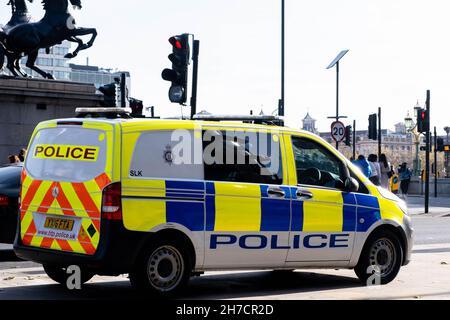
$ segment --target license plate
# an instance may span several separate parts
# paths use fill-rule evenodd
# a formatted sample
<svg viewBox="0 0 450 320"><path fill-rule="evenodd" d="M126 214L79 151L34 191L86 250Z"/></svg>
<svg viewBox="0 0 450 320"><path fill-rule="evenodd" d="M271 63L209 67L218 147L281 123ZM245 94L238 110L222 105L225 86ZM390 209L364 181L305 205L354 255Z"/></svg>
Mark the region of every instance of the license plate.
<svg viewBox="0 0 450 320"><path fill-rule="evenodd" d="M44 227L48 229L60 230L67 231L72 231L74 226L74 220L68 219L57 218L47 217L45 221L45 223Z"/></svg>

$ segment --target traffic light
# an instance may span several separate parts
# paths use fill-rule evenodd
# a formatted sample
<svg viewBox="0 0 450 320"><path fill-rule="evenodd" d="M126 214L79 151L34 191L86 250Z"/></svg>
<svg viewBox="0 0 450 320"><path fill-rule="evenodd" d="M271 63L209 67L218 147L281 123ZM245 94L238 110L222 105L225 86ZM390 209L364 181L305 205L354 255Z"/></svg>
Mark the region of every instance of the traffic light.
<svg viewBox="0 0 450 320"><path fill-rule="evenodd" d="M98 89L104 95L104 99L100 104L104 107L116 107L117 105L117 85L116 83L112 83L103 86Z"/></svg>
<svg viewBox="0 0 450 320"><path fill-rule="evenodd" d="M425 109L420 109L418 110L417 119L417 131L420 133L425 133L430 131L430 125L429 112Z"/></svg>
<svg viewBox="0 0 450 320"><path fill-rule="evenodd" d="M168 57L172 64L172 69L163 69L162 76L163 79L172 83L169 92L169 100L174 103L185 104L187 100L188 74L188 67L191 59L190 55L189 34L183 34L169 38L169 42L172 46L173 52Z"/></svg>
<svg viewBox="0 0 450 320"><path fill-rule="evenodd" d="M444 150L444 139L442 138L437 138L437 151L439 152L443 152Z"/></svg>
<svg viewBox="0 0 450 320"><path fill-rule="evenodd" d="M369 125L368 136L370 140L378 140L378 134L377 121L378 119L377 114L373 114L369 116Z"/></svg>
<svg viewBox="0 0 450 320"><path fill-rule="evenodd" d="M143 114L143 101L137 99L131 98L130 99L130 107L132 111L132 116L142 116Z"/></svg>
<svg viewBox="0 0 450 320"><path fill-rule="evenodd" d="M345 130L345 145L350 146L352 145L351 140L352 142L352 134L353 134L352 130L352 126L347 126Z"/></svg>
<svg viewBox="0 0 450 320"><path fill-rule="evenodd" d="M118 77L114 78L116 85L116 102L118 107L126 108L130 107L129 94L129 90L127 82L127 74L123 73L121 73L120 77Z"/></svg>

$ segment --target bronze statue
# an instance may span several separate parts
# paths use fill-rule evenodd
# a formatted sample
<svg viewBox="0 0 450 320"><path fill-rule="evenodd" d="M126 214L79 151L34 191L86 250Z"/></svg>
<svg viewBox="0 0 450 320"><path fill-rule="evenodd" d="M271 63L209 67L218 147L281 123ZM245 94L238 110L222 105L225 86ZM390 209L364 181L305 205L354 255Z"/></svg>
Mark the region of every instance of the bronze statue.
<svg viewBox="0 0 450 320"><path fill-rule="evenodd" d="M31 23L24 18L17 20L17 24L4 28L0 32L0 67L2 66L5 55L8 60L7 66L13 75L27 77L27 76L20 68L20 59L24 56L28 56L26 66L35 71L43 77L49 79L54 79L52 75L43 71L35 65L38 55L39 49L44 48L48 51L50 47L61 43L65 40L75 42L79 45L73 53L69 53L64 57L69 58L76 57L79 51L87 49L91 47L96 39L97 33L96 29L92 28L77 28L73 17L68 11L69 1L75 7L82 9L81 0L41 0L46 12L44 17L40 21L35 23ZM10 2L13 7L13 17L10 22L13 21L15 12L19 16L18 11L19 6L26 11L28 17L25 0L11 0ZM91 39L85 44L78 36L91 35Z"/></svg>
<svg viewBox="0 0 450 320"><path fill-rule="evenodd" d="M6 34L14 27L21 24L30 22L31 18L25 0L10 0L8 4L11 6L12 16L10 20L6 25L1 28ZM25 75L21 68L19 63L13 59L5 49L1 43L0 46L0 72L3 68L6 56L8 56L9 68L14 69L23 76ZM33 2L33 0L28 0L29 2ZM16 75L15 71L12 73ZM13 64L16 63L16 65Z"/></svg>
<svg viewBox="0 0 450 320"><path fill-rule="evenodd" d="M12 14L11 20L4 26L3 25L3 29L6 33L14 27L20 24L26 23L30 22L31 18L25 0L10 0L8 4L9 5L11 6ZM34 1L32 0L27 0L32 3Z"/></svg>

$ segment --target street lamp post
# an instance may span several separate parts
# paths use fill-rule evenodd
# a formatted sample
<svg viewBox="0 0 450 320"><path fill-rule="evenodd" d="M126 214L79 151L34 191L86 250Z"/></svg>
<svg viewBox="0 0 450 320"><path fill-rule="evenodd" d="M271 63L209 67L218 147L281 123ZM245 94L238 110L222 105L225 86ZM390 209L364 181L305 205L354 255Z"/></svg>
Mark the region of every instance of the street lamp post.
<svg viewBox="0 0 450 320"><path fill-rule="evenodd" d="M449 178L450 178L449 157L449 152L446 152L445 155L445 163L446 177ZM446 126L444 129L447 135L446 142L447 145L449 145L449 141L450 127Z"/></svg>
<svg viewBox="0 0 450 320"><path fill-rule="evenodd" d="M284 118L285 114L285 0L282 0L281 3L281 99L279 100L278 111L278 115Z"/></svg>
<svg viewBox="0 0 450 320"><path fill-rule="evenodd" d="M350 51L348 50L342 50L338 55L331 63L326 69L330 69L336 66L336 116L327 118L335 119L337 123L341 118L348 118L345 116L340 116L339 113L339 64L340 60ZM339 142L336 142L336 149L339 149Z"/></svg>

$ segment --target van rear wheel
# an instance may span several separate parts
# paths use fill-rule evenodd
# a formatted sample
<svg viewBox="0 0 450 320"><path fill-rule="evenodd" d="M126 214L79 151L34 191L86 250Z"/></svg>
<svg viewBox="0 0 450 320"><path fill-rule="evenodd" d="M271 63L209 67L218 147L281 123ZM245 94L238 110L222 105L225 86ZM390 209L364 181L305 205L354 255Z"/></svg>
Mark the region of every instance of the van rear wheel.
<svg viewBox="0 0 450 320"><path fill-rule="evenodd" d="M71 273L67 273L67 269L68 268L64 267L49 265L44 265L43 268L49 278L58 283L66 287L68 278L73 274ZM81 275L80 284L84 284L93 278L95 274L91 271L85 268L81 268L80 271L81 271Z"/></svg>
<svg viewBox="0 0 450 320"><path fill-rule="evenodd" d="M131 285L137 289L161 296L171 296L180 292L187 284L190 278L192 269L191 259L184 245L178 241L174 240L162 240L156 242L144 249L134 268L129 274Z"/></svg>

